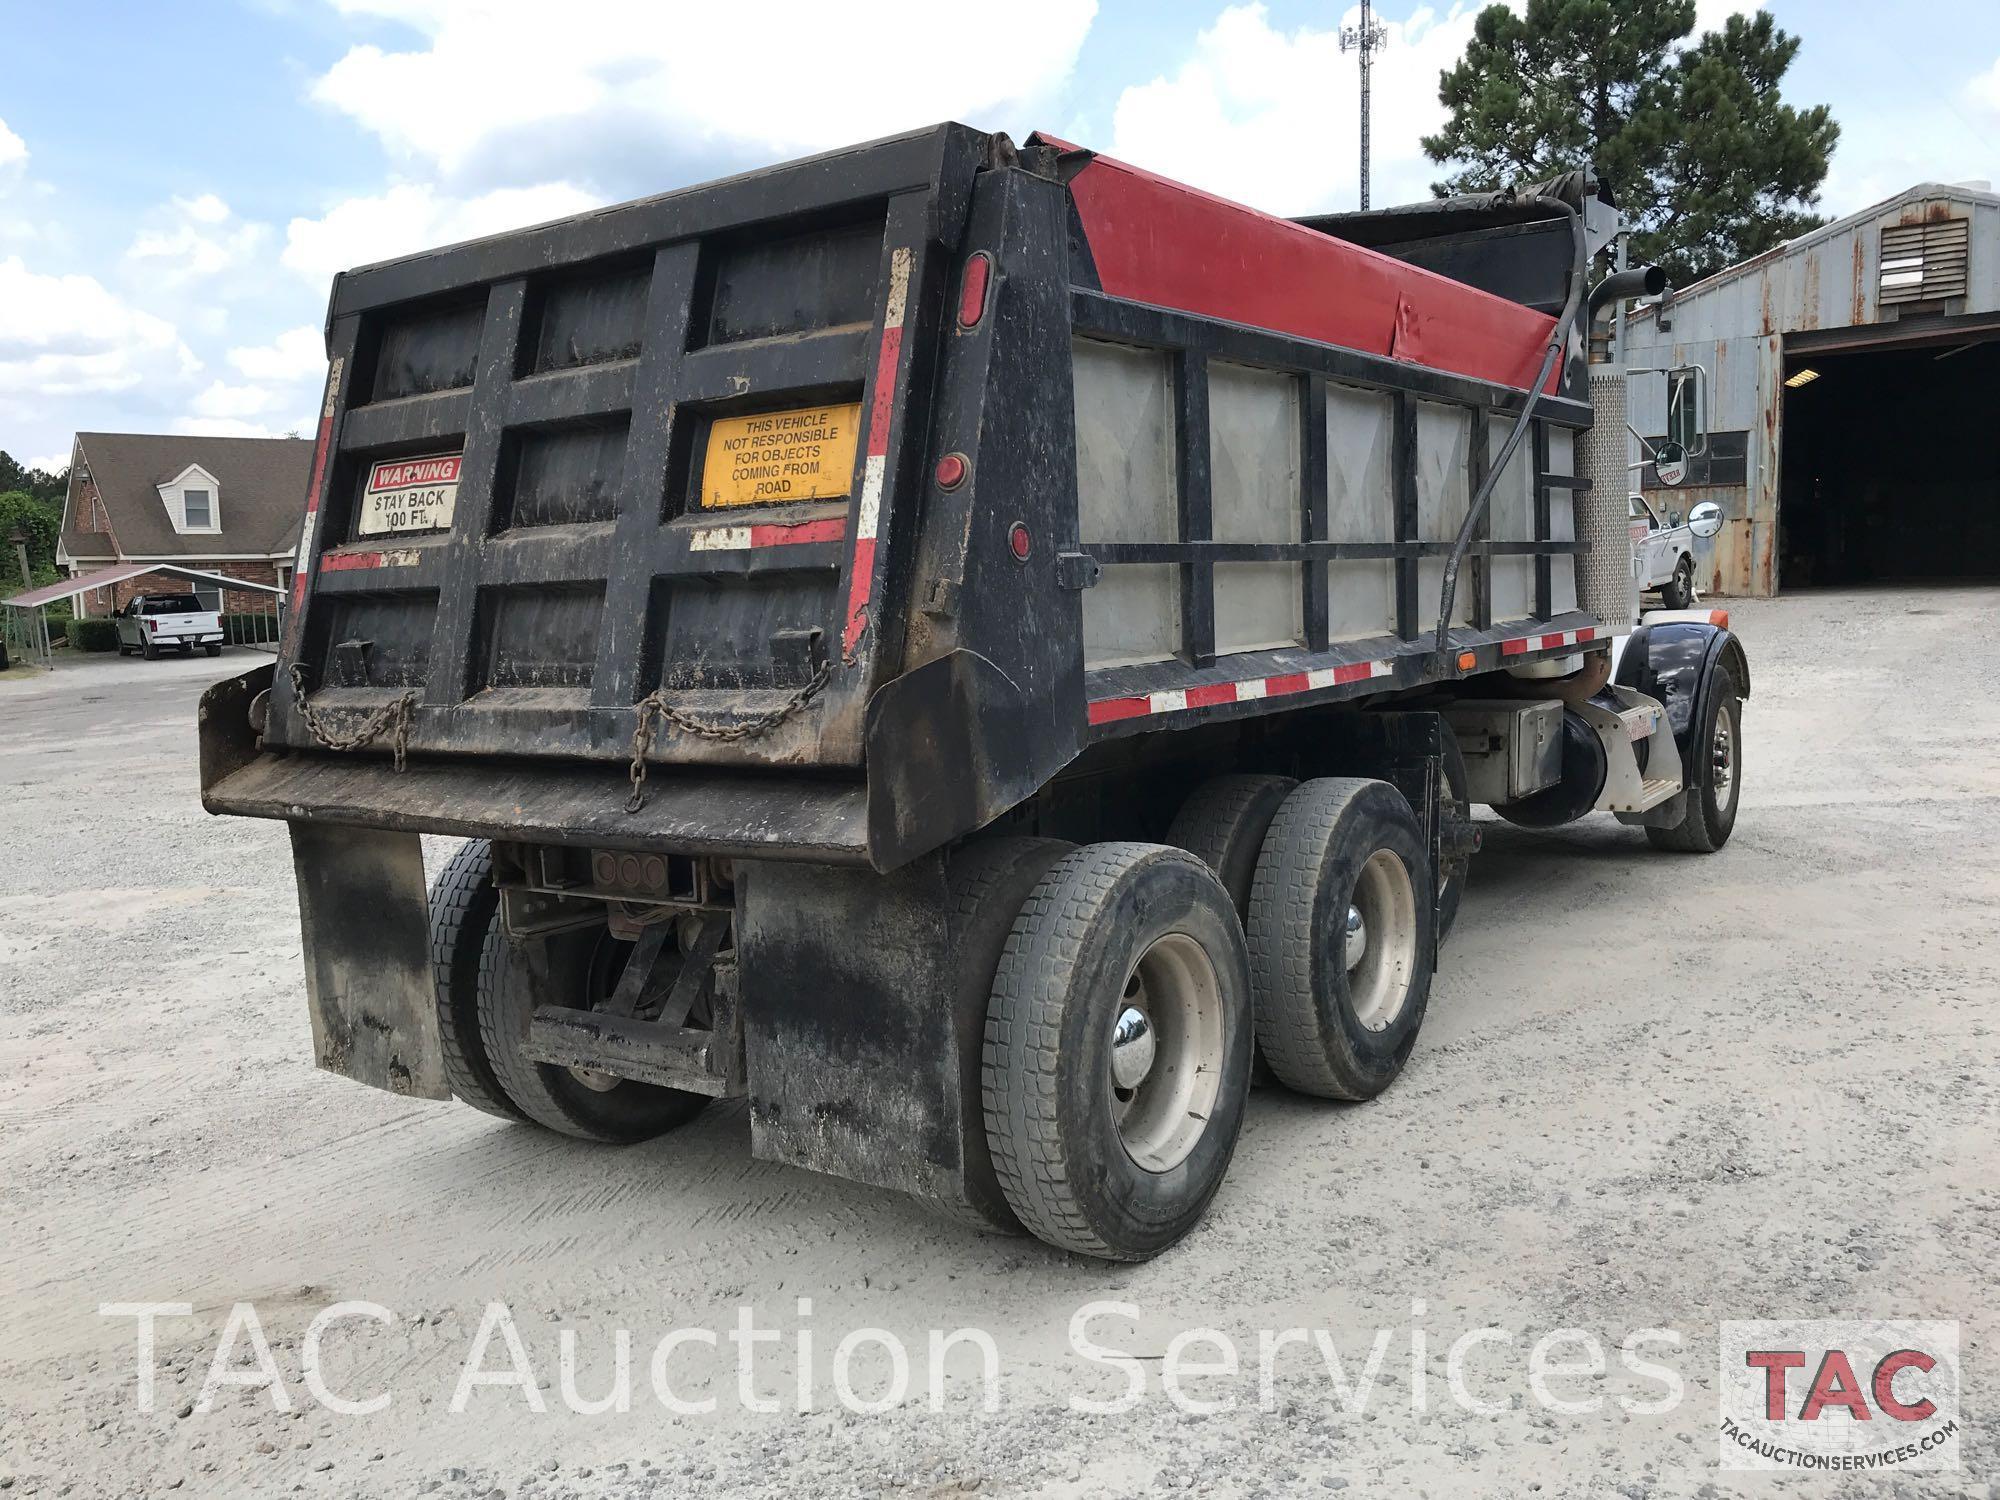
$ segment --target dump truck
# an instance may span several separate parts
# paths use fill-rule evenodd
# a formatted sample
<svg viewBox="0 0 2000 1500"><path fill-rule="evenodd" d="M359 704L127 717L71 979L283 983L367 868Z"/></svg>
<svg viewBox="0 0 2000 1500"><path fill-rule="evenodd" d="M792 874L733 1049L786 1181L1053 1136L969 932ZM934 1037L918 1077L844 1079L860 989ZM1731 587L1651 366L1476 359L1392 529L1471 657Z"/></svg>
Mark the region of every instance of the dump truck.
<svg viewBox="0 0 2000 1500"><path fill-rule="evenodd" d="M721 1098L743 1098L755 1155L921 1197L964 1222L1114 1261L1153 1257L1200 1221L1228 1166L1254 1076L1333 1101L1376 1097L1410 1059L1487 808L1531 828L1610 811L1666 850L1713 851L1735 822L1748 663L1719 614L1636 617L1627 515L1623 374L1588 365L1588 320L1648 274L1587 281L1616 211L1592 175L1401 209L1285 220L1063 142L946 125L338 275L325 323L329 363L289 617L276 662L210 689L201 706L202 798L211 812L284 820L293 845L316 1062L362 1083L610 1144L659 1136ZM427 889L422 836L463 839Z"/></svg>

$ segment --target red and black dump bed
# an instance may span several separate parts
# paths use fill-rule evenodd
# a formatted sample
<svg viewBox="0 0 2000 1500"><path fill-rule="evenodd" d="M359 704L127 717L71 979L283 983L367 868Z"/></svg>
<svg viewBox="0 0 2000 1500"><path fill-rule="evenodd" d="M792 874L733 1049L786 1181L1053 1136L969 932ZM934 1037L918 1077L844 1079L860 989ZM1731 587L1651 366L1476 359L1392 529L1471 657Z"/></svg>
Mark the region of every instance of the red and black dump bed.
<svg viewBox="0 0 2000 1500"><path fill-rule="evenodd" d="M950 125L340 276L328 311L330 369L295 599L264 733L267 755L203 779L215 809L471 833L898 864L1032 795L1096 737L1390 691L1572 647L1597 627L1573 610L1561 445L1590 415L1557 378L1522 485L1521 533L1475 542L1464 623L1439 656L1422 615L1426 573L1450 542L1424 533L1420 481L1468 486L1543 355L1550 316L1286 220L1265 216L1044 137L1025 145ZM1163 360L1171 522L1145 539L1091 533L1081 522L1076 355L1082 341ZM1235 540L1211 450L1209 371L1266 372L1296 405L1298 506L1276 533ZM1174 640L1145 659L1087 657L1085 595L1121 569L1172 579ZM1340 427L1325 414L1352 396L1382 402L1388 500L1379 534L1342 530ZM1250 649L1228 635L1229 569L1296 571L1296 630ZM1339 569L1367 567L1387 588L1380 632L1344 630ZM1435 407L1467 434L1450 474L1424 481L1419 425ZM644 715L653 723L646 806L625 813L626 768ZM1485 570L1521 558L1519 610L1497 612ZM372 722L382 725L365 751L329 752ZM410 763L398 774L381 755L400 734Z"/></svg>

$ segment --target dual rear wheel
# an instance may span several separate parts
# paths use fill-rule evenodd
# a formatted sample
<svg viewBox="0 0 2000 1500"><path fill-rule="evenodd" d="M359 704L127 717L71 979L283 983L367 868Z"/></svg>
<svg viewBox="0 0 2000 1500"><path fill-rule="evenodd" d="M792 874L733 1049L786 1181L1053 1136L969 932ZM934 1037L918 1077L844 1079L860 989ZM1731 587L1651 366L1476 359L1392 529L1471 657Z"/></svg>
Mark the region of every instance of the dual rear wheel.
<svg viewBox="0 0 2000 1500"><path fill-rule="evenodd" d="M1365 1099L1386 1088L1410 1054L1429 991L1432 904L1426 847L1407 802L1385 782L1227 777L1200 792L1174 827L1196 850L1136 842L1072 846L1049 839L991 838L963 847L947 866L963 1090L979 1110L967 1133L965 1200L946 1207L983 1228L1025 1229L1054 1246L1106 1259L1137 1261L1155 1256L1195 1227L1219 1188L1238 1140L1257 1047L1284 1084L1326 1098ZM473 842L456 853L432 891L432 955L447 1074L454 1094L486 1112L598 1141L644 1140L693 1118L703 1096L541 1064L520 1054L536 994L574 995L584 1008L611 993L627 946L592 931L549 939L537 973L502 931L488 847Z"/></svg>

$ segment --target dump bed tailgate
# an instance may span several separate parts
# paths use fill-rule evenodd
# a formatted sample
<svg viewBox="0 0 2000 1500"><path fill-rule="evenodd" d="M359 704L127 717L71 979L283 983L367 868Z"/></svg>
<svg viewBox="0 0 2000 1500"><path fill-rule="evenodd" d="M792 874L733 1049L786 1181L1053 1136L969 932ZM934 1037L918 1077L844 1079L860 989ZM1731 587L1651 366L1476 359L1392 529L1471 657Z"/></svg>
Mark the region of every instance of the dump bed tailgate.
<svg viewBox="0 0 2000 1500"><path fill-rule="evenodd" d="M348 273L337 281L329 314L330 367L293 611L273 695L267 740L301 748L349 737L374 720L393 727L413 753L626 759L643 718L663 760L836 767L860 761L865 698L894 656L896 583L884 564L912 482L904 396L927 380L946 269L989 138L949 125L575 219Z"/></svg>

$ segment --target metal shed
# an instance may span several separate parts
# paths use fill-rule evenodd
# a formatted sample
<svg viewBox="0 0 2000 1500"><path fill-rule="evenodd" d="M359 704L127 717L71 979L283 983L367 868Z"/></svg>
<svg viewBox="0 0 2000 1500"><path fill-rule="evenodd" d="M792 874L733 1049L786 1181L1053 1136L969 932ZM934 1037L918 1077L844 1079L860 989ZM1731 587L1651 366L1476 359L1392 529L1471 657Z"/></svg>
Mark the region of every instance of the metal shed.
<svg viewBox="0 0 2000 1500"><path fill-rule="evenodd" d="M1698 544L1701 587L1727 594L1771 595L1780 588L1891 579L2000 575L2000 469L1990 457L1991 392L2000 388L2000 198L1985 186L1925 183L1711 276L1628 318L1626 360L1633 369L1698 365L1707 371L1707 451L1692 458L1683 484L1668 488L1649 464L1638 481L1661 510L1684 513L1704 499L1719 503L1727 519L1718 537ZM1650 443L1669 436L1667 382L1635 381L1631 421Z"/></svg>

